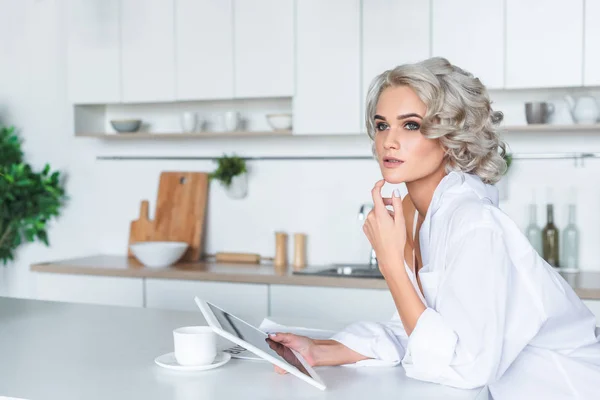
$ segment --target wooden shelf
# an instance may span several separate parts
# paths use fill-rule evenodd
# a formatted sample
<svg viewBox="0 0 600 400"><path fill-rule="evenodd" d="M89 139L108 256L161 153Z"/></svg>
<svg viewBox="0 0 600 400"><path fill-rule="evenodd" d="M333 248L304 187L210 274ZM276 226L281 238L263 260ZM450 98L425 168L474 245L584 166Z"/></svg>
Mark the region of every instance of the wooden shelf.
<svg viewBox="0 0 600 400"><path fill-rule="evenodd" d="M504 126L500 128L501 131L510 132L558 132L565 131L570 132L593 131L600 131L600 124L573 124L565 125L543 124L530 124L532 125L512 126Z"/></svg>
<svg viewBox="0 0 600 400"><path fill-rule="evenodd" d="M187 133L150 133L146 132L124 133L84 133L76 134L76 137L81 137L96 138L106 140L138 140L155 139L159 140L172 139L193 139L212 138L233 137L237 138L250 137L284 137L293 135L292 131L238 131L234 132L209 132ZM600 124L574 124L564 125L542 124L530 124L532 125L512 126L504 126L500 127L500 132L546 132L550 133L563 132L591 132L596 131L600 132ZM337 136L358 136L362 133L349 133L346 135L334 135Z"/></svg>
<svg viewBox="0 0 600 400"><path fill-rule="evenodd" d="M250 131L245 132L241 131L235 132L209 132L187 133L150 133L144 132L122 133L84 133L76 134L76 137L84 137L111 140L159 139L194 139L209 138L230 137L234 137L238 138L243 137L254 137L277 136L292 136L292 131L266 131L262 132Z"/></svg>

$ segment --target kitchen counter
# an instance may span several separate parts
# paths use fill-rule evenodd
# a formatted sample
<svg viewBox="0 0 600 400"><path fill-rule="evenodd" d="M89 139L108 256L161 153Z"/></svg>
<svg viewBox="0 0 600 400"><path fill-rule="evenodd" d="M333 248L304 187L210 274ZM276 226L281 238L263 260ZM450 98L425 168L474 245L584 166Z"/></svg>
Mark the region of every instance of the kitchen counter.
<svg viewBox="0 0 600 400"><path fill-rule="evenodd" d="M463 390L407 378L402 367L374 368L318 367L317 371L327 386L324 392L291 375L277 375L271 364L266 362L233 359L221 367L211 370L185 373L163 369L154 364L154 357L173 351L172 329L183 326L206 324L200 312L169 311L138 308L62 303L33 300L0 298L0 378L0 396L23 399L66 400L199 399L369 399L488 399L487 388Z"/></svg>
<svg viewBox="0 0 600 400"><path fill-rule="evenodd" d="M95 256L41 263L32 265L30 270L38 272L66 274L170 279L212 281L240 283L247 283L333 287L373 289L387 289L386 282L382 279L293 275L291 267L282 271L278 271L270 264L230 264L209 262L187 263L179 263L167 268L146 268L135 259L126 256L100 255ZM591 300L600 300L600 272L584 272L573 274L561 273L565 279L582 299ZM325 268L321 266L312 268Z"/></svg>
<svg viewBox="0 0 600 400"><path fill-rule="evenodd" d="M179 263L167 268L148 268L143 266L134 257L106 255L95 256L35 264L31 266L31 271L50 273L107 276L190 280L213 281L240 283L272 284L373 289L387 289L386 283L383 279L369 278L331 277L303 275L294 275L291 266L283 271L276 270L272 264L237 264L206 262L190 263ZM327 266L321 266L312 268L324 268Z"/></svg>

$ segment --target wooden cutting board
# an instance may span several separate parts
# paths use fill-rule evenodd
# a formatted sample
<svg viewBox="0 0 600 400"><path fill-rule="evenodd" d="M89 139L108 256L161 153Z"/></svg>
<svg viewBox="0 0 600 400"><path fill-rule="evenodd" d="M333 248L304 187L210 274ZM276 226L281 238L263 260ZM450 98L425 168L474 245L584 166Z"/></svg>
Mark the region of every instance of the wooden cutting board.
<svg viewBox="0 0 600 400"><path fill-rule="evenodd" d="M137 242L141 242L151 240L153 233L153 222L149 220L149 216L148 212L149 208L149 203L147 200L141 201L139 219L131 221L130 226L129 245ZM128 254L131 258L134 255L128 245Z"/></svg>
<svg viewBox="0 0 600 400"><path fill-rule="evenodd" d="M190 246L180 261L198 261L202 253L201 244L202 244L208 186L208 174L199 172L162 172L160 176L158 194L155 212L153 240L170 241L186 241Z"/></svg>

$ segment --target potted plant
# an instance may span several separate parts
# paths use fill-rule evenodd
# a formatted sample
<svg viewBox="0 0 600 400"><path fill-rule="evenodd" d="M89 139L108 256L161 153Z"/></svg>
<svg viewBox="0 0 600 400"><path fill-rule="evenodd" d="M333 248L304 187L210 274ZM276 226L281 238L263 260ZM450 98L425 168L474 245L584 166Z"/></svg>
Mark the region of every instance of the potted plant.
<svg viewBox="0 0 600 400"><path fill-rule="evenodd" d="M218 165L216 170L209 175L211 179L216 179L225 187L228 195L233 198L244 198L247 194L248 178L246 162L243 158L234 155L228 156L225 154L216 160Z"/></svg>
<svg viewBox="0 0 600 400"><path fill-rule="evenodd" d="M15 132L14 127L6 127L0 126L0 261L5 265L14 258L16 249L24 242L33 242L38 240L49 246L47 224L52 218L57 216L66 199L65 191L62 184L60 173L51 171L50 167L47 163L42 171L37 172L28 164L24 162L21 141Z"/></svg>

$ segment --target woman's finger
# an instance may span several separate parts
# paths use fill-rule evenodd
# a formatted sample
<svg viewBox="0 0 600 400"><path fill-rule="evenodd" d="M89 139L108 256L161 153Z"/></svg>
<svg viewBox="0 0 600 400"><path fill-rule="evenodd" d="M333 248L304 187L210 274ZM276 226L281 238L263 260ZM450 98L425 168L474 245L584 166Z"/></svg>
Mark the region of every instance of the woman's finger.
<svg viewBox="0 0 600 400"><path fill-rule="evenodd" d="M404 227L405 225L404 217L402 207L402 200L400 196L399 191L398 189L395 189L392 194L392 199L393 203L394 213L398 217L394 217L394 221L397 227Z"/></svg>
<svg viewBox="0 0 600 400"><path fill-rule="evenodd" d="M385 183L385 180L381 180L377 181L373 189L372 190L372 199L373 197L374 210L377 210L378 212L382 212L382 210L386 208L385 207L381 194L381 189Z"/></svg>
<svg viewBox="0 0 600 400"><path fill-rule="evenodd" d="M293 334L287 333L271 333L270 335L269 333L269 338L274 341L285 345L290 343L294 336Z"/></svg>
<svg viewBox="0 0 600 400"><path fill-rule="evenodd" d="M276 373L280 374L284 375L282 374L287 374L287 371L283 369L278 366L275 365L274 368Z"/></svg>

